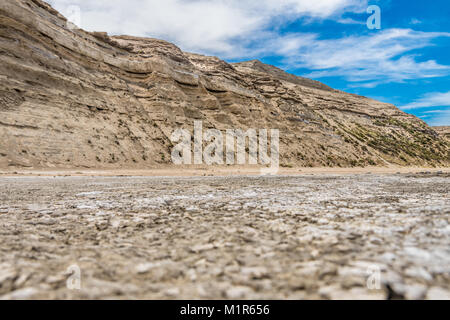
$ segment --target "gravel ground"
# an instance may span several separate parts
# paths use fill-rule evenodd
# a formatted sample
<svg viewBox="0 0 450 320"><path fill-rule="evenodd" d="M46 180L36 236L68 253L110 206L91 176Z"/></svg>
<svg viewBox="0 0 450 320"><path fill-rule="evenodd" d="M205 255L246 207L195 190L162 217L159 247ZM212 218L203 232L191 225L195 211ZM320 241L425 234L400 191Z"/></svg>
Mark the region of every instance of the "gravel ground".
<svg viewBox="0 0 450 320"><path fill-rule="evenodd" d="M450 299L450 175L434 174L361 175L315 175L276 177L198 177L194 178L114 177L0 177L0 299L108 299L332 299L363 298ZM81 288L76 290L79 272Z"/></svg>

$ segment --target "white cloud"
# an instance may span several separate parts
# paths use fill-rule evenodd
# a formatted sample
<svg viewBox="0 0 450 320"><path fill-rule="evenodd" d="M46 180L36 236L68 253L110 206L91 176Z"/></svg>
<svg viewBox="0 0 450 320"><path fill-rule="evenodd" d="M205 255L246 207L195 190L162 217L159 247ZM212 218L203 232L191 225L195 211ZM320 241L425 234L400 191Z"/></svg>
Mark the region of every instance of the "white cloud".
<svg viewBox="0 0 450 320"><path fill-rule="evenodd" d="M70 5L78 5L81 9L82 16L81 27L90 31L106 31L111 34L125 34L161 38L175 43L185 50L195 51L203 53L218 54L225 57L238 57L245 52L241 50L246 46L241 43L252 39L259 38L275 25L303 17L311 17L317 19L322 19L334 17L338 18L344 11L361 12L367 4L367 0L216 0L90 0L49 0L48 2L63 14Z"/></svg>
<svg viewBox="0 0 450 320"><path fill-rule="evenodd" d="M314 78L337 76L345 77L349 82L357 82L359 87L373 87L381 83L394 82L401 82L409 79L428 78L447 75L450 71L450 67L438 64L435 60L417 61L415 55L407 55L410 51L431 45L432 40L438 37L450 37L450 33L419 32L408 29L388 29L372 34L335 39L327 39L321 40L318 35L307 35L295 34L277 39L274 47L281 49L276 50L285 57L284 63L291 68L305 68L313 71L306 76ZM293 45L298 42L297 46Z"/></svg>
<svg viewBox="0 0 450 320"><path fill-rule="evenodd" d="M430 108L430 110L421 111L419 117L423 119L431 126L450 126L450 91L445 93L438 92L432 93L428 93L422 96L422 97L411 103L399 108L406 111L410 110L414 110L422 108Z"/></svg>
<svg viewBox="0 0 450 320"><path fill-rule="evenodd" d="M360 21L350 18L342 18L336 21L340 22L338 23L345 24L349 24L366 25L367 23L367 21Z"/></svg>
<svg viewBox="0 0 450 320"><path fill-rule="evenodd" d="M450 107L450 90L449 92L443 93L435 92L437 93L429 93L425 95L421 98L409 104L400 107L400 109L405 110L409 110L421 108L438 107L444 107L442 106Z"/></svg>
<svg viewBox="0 0 450 320"><path fill-rule="evenodd" d="M450 109L445 109L447 110L435 110L436 112L431 115L432 116L425 121L431 126L449 126L450 124Z"/></svg>
<svg viewBox="0 0 450 320"><path fill-rule="evenodd" d="M49 0L50 4L63 13L73 4L81 7L81 27L90 31L106 31L110 34L124 34L160 38L174 43L187 51L219 56L224 59L244 59L268 56L280 56L287 69L304 68L310 70L309 77L316 78L335 76L344 78L355 86L372 88L382 83L401 82L411 79L428 78L449 75L450 67L442 65L433 60L421 61L409 51L430 46L435 38L443 36L449 37L450 33L417 32L410 29L390 29L359 35L352 35L341 38L324 39L318 34L299 32L288 34L279 34L279 27L300 18L316 21L326 19L332 19L338 23L347 24L363 23L345 17L344 12L365 13L369 0L172 0ZM363 33L367 30L364 26L358 26Z"/></svg>

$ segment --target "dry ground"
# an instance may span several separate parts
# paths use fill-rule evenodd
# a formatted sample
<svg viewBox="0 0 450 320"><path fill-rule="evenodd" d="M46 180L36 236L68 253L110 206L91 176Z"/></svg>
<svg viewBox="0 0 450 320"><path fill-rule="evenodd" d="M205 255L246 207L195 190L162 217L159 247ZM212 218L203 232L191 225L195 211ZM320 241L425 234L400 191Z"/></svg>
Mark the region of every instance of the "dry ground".
<svg viewBox="0 0 450 320"><path fill-rule="evenodd" d="M84 298L103 299L108 298L229 299L396 298L421 299L450 298L450 192L449 173L363 174L330 174L266 177L256 176L216 177L198 177L0 176L0 297L7 298ZM81 290L69 290L66 285L68 266L77 265L81 271ZM379 269L380 289L368 288L367 283L376 284Z"/></svg>

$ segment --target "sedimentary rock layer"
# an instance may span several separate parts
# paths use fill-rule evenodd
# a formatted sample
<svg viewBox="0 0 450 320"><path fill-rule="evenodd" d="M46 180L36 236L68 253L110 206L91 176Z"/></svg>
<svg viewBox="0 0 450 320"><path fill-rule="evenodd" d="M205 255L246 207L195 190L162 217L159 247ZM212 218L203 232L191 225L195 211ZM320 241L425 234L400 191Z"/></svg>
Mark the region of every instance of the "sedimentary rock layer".
<svg viewBox="0 0 450 320"><path fill-rule="evenodd" d="M447 166L449 162L449 143L418 118L404 113L392 105L335 90L319 82L291 75L277 68L254 61L230 64L217 58L184 52L174 45L161 40L126 36L112 36L99 32L90 33L79 29L73 29L64 17L40 0L1 0L0 8L0 167L85 167L94 168L145 167L161 164L170 164L171 132L180 127L192 130L194 120L202 120L204 128L228 129L271 128L280 130L280 156L282 166L358 166L395 164L404 165L434 165Z"/></svg>

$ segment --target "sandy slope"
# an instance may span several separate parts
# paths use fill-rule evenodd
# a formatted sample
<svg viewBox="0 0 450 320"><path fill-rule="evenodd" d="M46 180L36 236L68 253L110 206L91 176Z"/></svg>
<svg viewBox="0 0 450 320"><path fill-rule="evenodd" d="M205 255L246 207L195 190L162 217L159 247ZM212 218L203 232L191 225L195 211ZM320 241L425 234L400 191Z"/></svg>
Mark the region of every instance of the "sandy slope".
<svg viewBox="0 0 450 320"><path fill-rule="evenodd" d="M13 175L26 176L107 176L175 176L231 176L254 175L264 175L259 167L239 166L226 167L204 166L159 166L154 168L144 169L117 169L113 170L109 169L56 169L34 170L17 170L13 169L5 170L0 170L0 176L9 176ZM331 168L327 167L307 168L280 168L276 175L309 175L313 174L317 175L332 174L386 174L409 173L422 173L426 174L442 172L443 173L450 173L450 168L410 167L376 167L354 168Z"/></svg>

